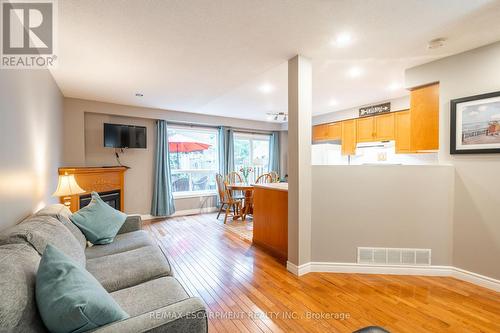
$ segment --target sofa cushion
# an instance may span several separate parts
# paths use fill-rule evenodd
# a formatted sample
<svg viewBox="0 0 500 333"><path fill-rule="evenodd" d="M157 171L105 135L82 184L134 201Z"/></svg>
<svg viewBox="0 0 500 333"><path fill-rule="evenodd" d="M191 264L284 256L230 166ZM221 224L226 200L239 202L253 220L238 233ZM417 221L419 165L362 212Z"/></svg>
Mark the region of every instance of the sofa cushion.
<svg viewBox="0 0 500 333"><path fill-rule="evenodd" d="M38 308L45 326L52 332L62 333L77 332L85 332L116 321L123 320L129 317L91 274L55 247L49 244L45 249L38 268L36 280L36 299Z"/></svg>
<svg viewBox="0 0 500 333"><path fill-rule="evenodd" d="M0 275L0 332L46 332L45 327L40 317L36 306L35 295L35 288L36 274L41 256L35 251L31 245L26 244L11 244L0 246L0 260L1 264Z"/></svg>
<svg viewBox="0 0 500 333"><path fill-rule="evenodd" d="M151 246L155 245L151 238L146 231L140 230L117 235L112 243L103 245L95 245L86 249L85 252L87 259L91 259L132 250L142 247L147 246Z"/></svg>
<svg viewBox="0 0 500 333"><path fill-rule="evenodd" d="M72 223L70 219L72 215L71 211L65 205L61 204L53 204L45 207L40 210L33 215L38 216L50 216L54 217L60 221L73 235L84 249L86 249L87 241L84 235L77 226Z"/></svg>
<svg viewBox="0 0 500 333"><path fill-rule="evenodd" d="M73 214L71 217L72 222L75 223L89 241L94 244L107 244L111 243L127 218L127 215L120 211L113 208L103 201L96 192L92 192L92 198L90 203Z"/></svg>
<svg viewBox="0 0 500 333"><path fill-rule="evenodd" d="M165 306L175 303L190 297L178 281L172 277L163 277L111 293L111 295L120 306L131 316L135 316L153 311Z"/></svg>
<svg viewBox="0 0 500 333"><path fill-rule="evenodd" d="M171 268L166 258L157 246L147 246L125 252L118 253L106 256L87 260L87 269L103 286L109 292L111 292L137 285L144 282L160 277L171 275Z"/></svg>
<svg viewBox="0 0 500 333"><path fill-rule="evenodd" d="M19 224L7 229L0 237L0 245L4 244L21 243L25 242L31 244L40 255L43 253L47 244L51 244L55 246L64 253L84 267L86 259L84 250L68 229L62 225L60 221L51 216L36 216L34 215L26 219Z"/></svg>

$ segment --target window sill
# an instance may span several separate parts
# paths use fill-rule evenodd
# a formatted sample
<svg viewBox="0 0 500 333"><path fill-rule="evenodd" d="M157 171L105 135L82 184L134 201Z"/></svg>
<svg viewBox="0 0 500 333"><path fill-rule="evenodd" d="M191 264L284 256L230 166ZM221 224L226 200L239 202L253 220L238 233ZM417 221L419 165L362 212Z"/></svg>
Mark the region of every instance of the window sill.
<svg viewBox="0 0 500 333"><path fill-rule="evenodd" d="M193 192L174 193L173 194L174 199L194 198L199 197L216 196L217 194L217 192L216 191L212 191L208 192L207 191L199 192L191 191Z"/></svg>

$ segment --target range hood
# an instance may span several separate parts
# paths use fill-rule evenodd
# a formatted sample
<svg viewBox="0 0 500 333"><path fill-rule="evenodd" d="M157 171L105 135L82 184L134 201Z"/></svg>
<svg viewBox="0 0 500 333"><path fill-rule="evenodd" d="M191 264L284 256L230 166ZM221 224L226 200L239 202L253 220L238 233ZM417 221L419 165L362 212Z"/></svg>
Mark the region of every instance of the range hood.
<svg viewBox="0 0 500 333"><path fill-rule="evenodd" d="M358 143L356 147L357 147L357 149L376 148L390 148L395 146L395 142L393 141L375 141L373 142L366 142Z"/></svg>

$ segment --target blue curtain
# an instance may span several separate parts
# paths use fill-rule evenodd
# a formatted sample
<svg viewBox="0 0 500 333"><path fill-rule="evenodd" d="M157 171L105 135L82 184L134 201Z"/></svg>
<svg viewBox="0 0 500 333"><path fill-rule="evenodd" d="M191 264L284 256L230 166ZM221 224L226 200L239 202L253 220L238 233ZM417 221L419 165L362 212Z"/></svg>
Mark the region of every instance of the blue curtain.
<svg viewBox="0 0 500 333"><path fill-rule="evenodd" d="M279 137L280 133L276 131L272 133L269 142L269 171L273 171L277 172L281 177L280 170L280 144Z"/></svg>
<svg viewBox="0 0 500 333"><path fill-rule="evenodd" d="M231 172L235 170L234 157L234 132L231 128L221 127L219 129L219 173L224 176Z"/></svg>
<svg viewBox="0 0 500 333"><path fill-rule="evenodd" d="M170 169L168 143L167 128L167 124L165 120L158 120L156 123L156 148L154 182L154 187L152 201L151 214L154 216L169 216L175 213L175 205L172 190L172 183Z"/></svg>

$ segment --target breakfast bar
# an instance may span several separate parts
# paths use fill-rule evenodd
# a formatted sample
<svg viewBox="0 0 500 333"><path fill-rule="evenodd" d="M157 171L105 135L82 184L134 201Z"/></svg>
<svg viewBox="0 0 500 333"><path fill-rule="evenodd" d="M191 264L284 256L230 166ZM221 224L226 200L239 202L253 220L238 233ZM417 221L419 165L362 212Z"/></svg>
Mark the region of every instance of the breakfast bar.
<svg viewBox="0 0 500 333"><path fill-rule="evenodd" d="M288 255L288 183L272 183L270 184L255 184L254 188L253 211L254 216L253 229L253 244L262 248L282 262L286 262Z"/></svg>

